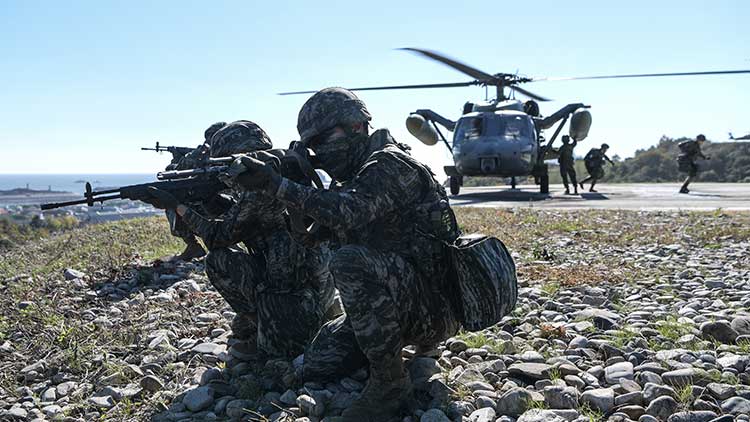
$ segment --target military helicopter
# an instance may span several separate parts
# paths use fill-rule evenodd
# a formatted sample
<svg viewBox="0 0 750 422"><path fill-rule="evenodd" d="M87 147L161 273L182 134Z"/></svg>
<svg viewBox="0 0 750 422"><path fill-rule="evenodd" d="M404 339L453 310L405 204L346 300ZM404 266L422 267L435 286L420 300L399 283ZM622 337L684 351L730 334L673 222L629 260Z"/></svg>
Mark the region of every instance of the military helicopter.
<svg viewBox="0 0 750 422"><path fill-rule="evenodd" d="M729 135L729 139L732 140L750 140L750 133L746 135L738 137L735 138L730 131Z"/></svg>
<svg viewBox="0 0 750 422"><path fill-rule="evenodd" d="M441 140L453 156L454 165L444 166L444 171L448 175L451 194L458 195L465 176L498 176L511 178L511 186L515 189L517 177L533 176L542 194L549 194L549 180L546 159L554 158L555 152L552 145L569 118L569 136L577 141L585 140L591 124L591 115L588 110L589 106L579 103L569 104L547 117L541 116L538 103L550 100L517 85L530 82L622 78L750 73L749 70L669 73L614 75L556 78L531 78L508 73L490 74L430 50L414 48L402 48L442 63L475 79L464 82L348 88L353 91L416 89L431 88L450 88L471 86L496 87L496 98L479 103L467 102L463 108L463 115L455 122L429 109L419 109L407 116L406 125L410 133L426 145L435 145ZM438 124L453 132L453 140L449 142L439 129ZM548 142L542 132L560 122ZM308 94L316 91L282 92L278 95ZM525 102L515 99L515 92L531 99Z"/></svg>

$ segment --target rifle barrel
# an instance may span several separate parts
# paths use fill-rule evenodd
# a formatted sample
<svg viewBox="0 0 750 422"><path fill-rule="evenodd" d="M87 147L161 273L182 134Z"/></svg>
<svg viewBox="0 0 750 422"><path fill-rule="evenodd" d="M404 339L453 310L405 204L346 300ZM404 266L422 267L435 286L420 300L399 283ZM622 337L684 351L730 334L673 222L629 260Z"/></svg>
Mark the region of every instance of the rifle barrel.
<svg viewBox="0 0 750 422"><path fill-rule="evenodd" d="M103 202L108 200L117 199L122 199L121 194L113 195L94 198L88 199L90 198L85 199L56 203L41 204L40 206L41 210L47 210L59 208L68 206L73 205L86 204L90 204L96 202Z"/></svg>

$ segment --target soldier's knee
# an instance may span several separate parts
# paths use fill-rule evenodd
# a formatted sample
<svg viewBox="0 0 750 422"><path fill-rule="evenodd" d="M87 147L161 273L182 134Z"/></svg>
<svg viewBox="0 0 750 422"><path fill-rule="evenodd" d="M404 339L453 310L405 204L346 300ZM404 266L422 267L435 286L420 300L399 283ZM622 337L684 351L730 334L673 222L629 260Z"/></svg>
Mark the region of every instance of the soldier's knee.
<svg viewBox="0 0 750 422"><path fill-rule="evenodd" d="M337 285L341 281L349 280L354 277L359 278L363 272L365 272L372 266L368 264L368 258L371 254L368 248L354 245L347 245L337 250L334 254L329 265L330 271Z"/></svg>
<svg viewBox="0 0 750 422"><path fill-rule="evenodd" d="M205 262L206 272L209 277L225 274L227 268L226 264L230 256L230 252L228 248L217 248L219 249L210 250L205 257L204 264Z"/></svg>

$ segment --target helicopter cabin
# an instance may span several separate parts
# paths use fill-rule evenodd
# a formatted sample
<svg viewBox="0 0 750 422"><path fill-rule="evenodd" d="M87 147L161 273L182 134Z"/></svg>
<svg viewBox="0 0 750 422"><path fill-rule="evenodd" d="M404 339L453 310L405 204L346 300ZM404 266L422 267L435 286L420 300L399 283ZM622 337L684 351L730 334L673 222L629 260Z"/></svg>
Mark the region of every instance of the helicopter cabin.
<svg viewBox="0 0 750 422"><path fill-rule="evenodd" d="M484 111L467 113L460 118L454 131L453 146L453 154L456 168L460 174L470 176L486 175L506 177L530 175L535 162L535 155L538 149L537 135L533 120L530 116L520 111L510 110L499 110L497 111Z"/></svg>

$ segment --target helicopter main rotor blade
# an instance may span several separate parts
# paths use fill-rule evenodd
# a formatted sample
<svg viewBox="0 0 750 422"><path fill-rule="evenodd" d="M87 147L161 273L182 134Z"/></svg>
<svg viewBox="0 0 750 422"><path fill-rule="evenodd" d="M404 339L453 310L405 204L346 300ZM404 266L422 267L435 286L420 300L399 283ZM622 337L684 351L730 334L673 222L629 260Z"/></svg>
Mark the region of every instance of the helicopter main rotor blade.
<svg viewBox="0 0 750 422"><path fill-rule="evenodd" d="M550 99L540 96L517 86L512 86L512 90L513 89L521 93L526 96L538 101L546 102L547 101L551 101Z"/></svg>
<svg viewBox="0 0 750 422"><path fill-rule="evenodd" d="M545 81L556 81L579 80L604 79L629 78L659 77L672 76L712 75L735 74L750 73L750 70L723 70L721 71L684 72L666 73L636 74L610 75L575 77L562 77L540 78L534 78L530 82Z"/></svg>
<svg viewBox="0 0 750 422"><path fill-rule="evenodd" d="M407 85L372 87L346 88L351 91L360 91L383 90L415 89L430 88L441 88L464 87L474 85L478 85L482 82L476 81L467 81L469 82L446 83L427 84ZM298 91L294 92L290 92L278 93L278 95L287 95L306 94L315 93L319 91Z"/></svg>
<svg viewBox="0 0 750 422"><path fill-rule="evenodd" d="M497 79L496 77L477 69L444 56L438 53L433 51L415 48L402 48L399 50L404 50L418 53L434 60L438 61L451 67L482 82L491 81Z"/></svg>

